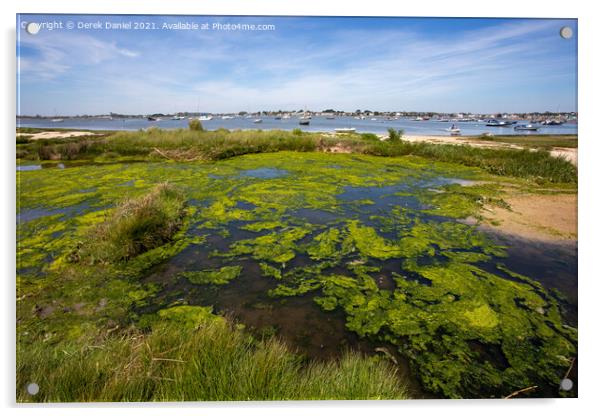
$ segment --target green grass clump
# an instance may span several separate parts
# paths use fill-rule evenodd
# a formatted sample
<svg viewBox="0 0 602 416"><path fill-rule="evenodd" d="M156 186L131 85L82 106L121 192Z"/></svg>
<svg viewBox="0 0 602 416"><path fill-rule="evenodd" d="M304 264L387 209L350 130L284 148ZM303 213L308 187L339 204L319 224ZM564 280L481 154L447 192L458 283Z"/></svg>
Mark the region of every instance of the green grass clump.
<svg viewBox="0 0 602 416"><path fill-rule="evenodd" d="M308 361L291 351L276 338L255 339L242 329L231 325L225 319L206 313L203 307L176 307L178 313L165 313L154 323L150 333L132 329L119 335L110 335L97 339L82 339L53 346L41 342L17 347L17 402L149 401L284 400L372 399L408 399L407 390L392 365L378 357L367 357L351 352L344 354L340 359L323 362ZM26 394L26 385L33 381L41 387L36 397ZM202 309L198 314L195 309Z"/></svg>
<svg viewBox="0 0 602 416"><path fill-rule="evenodd" d="M190 130L193 131L202 131L204 130L200 120L197 119L193 119L189 121L188 125Z"/></svg>
<svg viewBox="0 0 602 416"><path fill-rule="evenodd" d="M396 130L393 128L388 128L388 137L390 142L396 142L400 141L401 137L403 134L403 130Z"/></svg>
<svg viewBox="0 0 602 416"><path fill-rule="evenodd" d="M84 260L89 263L104 262L117 262L130 259L149 250L160 246L169 241L179 228L183 220L185 204L184 194L175 187L167 183L157 185L148 194L139 198L129 199L120 204L104 222L96 226L90 231L88 239L71 255L71 260L79 261Z"/></svg>
<svg viewBox="0 0 602 416"><path fill-rule="evenodd" d="M363 140L374 141L378 141L379 139L379 138L376 134L372 133L361 133L360 136Z"/></svg>

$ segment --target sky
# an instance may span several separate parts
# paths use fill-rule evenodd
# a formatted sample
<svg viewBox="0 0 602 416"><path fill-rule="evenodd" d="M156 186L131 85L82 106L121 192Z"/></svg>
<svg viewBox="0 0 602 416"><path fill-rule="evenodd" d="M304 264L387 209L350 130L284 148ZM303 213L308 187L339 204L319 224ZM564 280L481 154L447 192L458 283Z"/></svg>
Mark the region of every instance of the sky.
<svg viewBox="0 0 602 416"><path fill-rule="evenodd" d="M426 18L154 16L80 15L23 15L17 15L17 111L19 115L143 114L195 111L220 113L264 110L333 109L340 110L464 112L485 113L512 112L577 111L577 21L573 19L492 19ZM224 30L226 24L273 25L273 30ZM198 30L168 29L164 25L198 23ZM132 29L106 29L106 23L132 23ZM29 34L24 27L31 22L42 24L38 34ZM573 28L573 38L563 39L559 33L564 25ZM98 21L102 29L77 26ZM136 23L143 24L144 29L133 29Z"/></svg>

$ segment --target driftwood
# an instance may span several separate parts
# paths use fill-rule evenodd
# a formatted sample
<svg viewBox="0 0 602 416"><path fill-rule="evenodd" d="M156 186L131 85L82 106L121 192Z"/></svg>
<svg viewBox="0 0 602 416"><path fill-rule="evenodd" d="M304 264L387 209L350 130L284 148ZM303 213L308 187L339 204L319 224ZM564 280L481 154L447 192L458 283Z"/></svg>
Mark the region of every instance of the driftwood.
<svg viewBox="0 0 602 416"><path fill-rule="evenodd" d="M175 160L167 155L157 148L155 148L157 147L153 148L155 152L159 153L162 156L170 160L175 161Z"/></svg>
<svg viewBox="0 0 602 416"><path fill-rule="evenodd" d="M527 387L514 392L503 398L506 399L510 399L519 395L520 394L532 391L538 388L538 386L529 386L531 387Z"/></svg>
<svg viewBox="0 0 602 416"><path fill-rule="evenodd" d="M175 158L170 156L156 147L152 149L160 155L169 160L177 162L188 162L195 161L199 159L199 157L197 156L190 158L182 158L184 157L179 158Z"/></svg>

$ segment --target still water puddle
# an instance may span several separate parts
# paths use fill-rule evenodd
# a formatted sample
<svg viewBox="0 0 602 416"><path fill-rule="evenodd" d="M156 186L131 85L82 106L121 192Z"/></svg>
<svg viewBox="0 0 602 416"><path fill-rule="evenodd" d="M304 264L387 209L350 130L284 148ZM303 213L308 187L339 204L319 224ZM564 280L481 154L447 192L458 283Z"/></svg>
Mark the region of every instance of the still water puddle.
<svg viewBox="0 0 602 416"><path fill-rule="evenodd" d="M240 175L243 176L262 179L270 179L282 177L288 175L289 173L287 170L275 168L271 168L265 167L267 168L260 168L244 170L240 172Z"/></svg>

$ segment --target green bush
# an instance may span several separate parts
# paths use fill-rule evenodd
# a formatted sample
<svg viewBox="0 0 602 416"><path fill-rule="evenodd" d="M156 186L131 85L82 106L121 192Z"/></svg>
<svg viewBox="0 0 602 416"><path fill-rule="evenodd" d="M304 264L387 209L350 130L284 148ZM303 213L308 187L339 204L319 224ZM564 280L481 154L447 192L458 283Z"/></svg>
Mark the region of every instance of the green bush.
<svg viewBox="0 0 602 416"><path fill-rule="evenodd" d="M400 141L401 137L403 134L403 130L396 130L392 128L388 128L389 138L390 141Z"/></svg>
<svg viewBox="0 0 602 416"><path fill-rule="evenodd" d="M295 128L292 130L292 134L298 136L302 135L303 133L303 131L299 128Z"/></svg>
<svg viewBox="0 0 602 416"><path fill-rule="evenodd" d="M378 136L376 134L372 133L363 133L360 135L362 139L371 141L375 141L379 140Z"/></svg>
<svg viewBox="0 0 602 416"><path fill-rule="evenodd" d="M203 127L201 122L197 119L193 119L189 121L188 125L190 130L195 131L203 131Z"/></svg>
<svg viewBox="0 0 602 416"><path fill-rule="evenodd" d="M30 135L20 134L22 135L16 136L16 144L22 144L29 143L30 141L29 139L34 136Z"/></svg>

